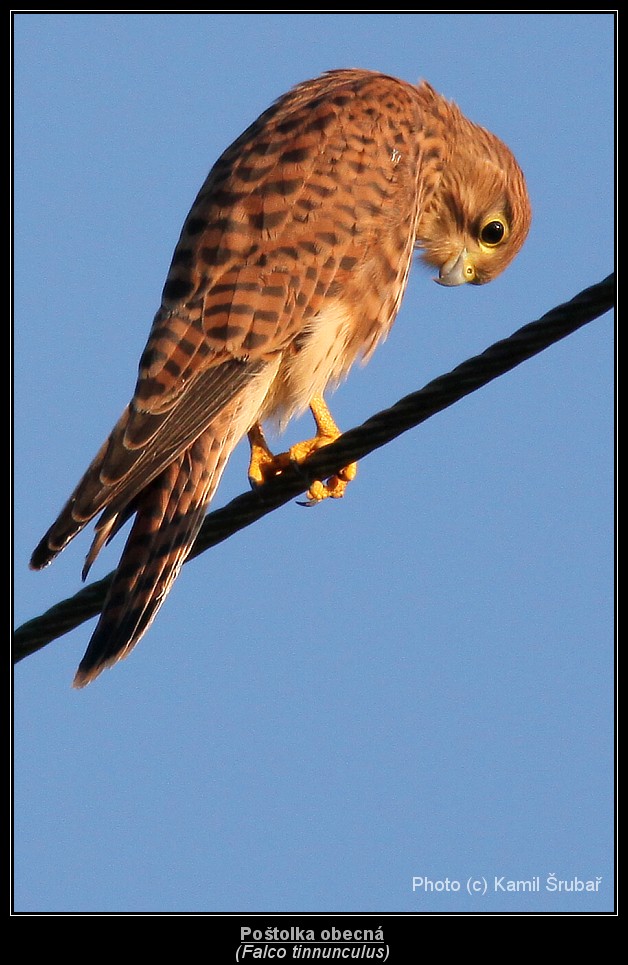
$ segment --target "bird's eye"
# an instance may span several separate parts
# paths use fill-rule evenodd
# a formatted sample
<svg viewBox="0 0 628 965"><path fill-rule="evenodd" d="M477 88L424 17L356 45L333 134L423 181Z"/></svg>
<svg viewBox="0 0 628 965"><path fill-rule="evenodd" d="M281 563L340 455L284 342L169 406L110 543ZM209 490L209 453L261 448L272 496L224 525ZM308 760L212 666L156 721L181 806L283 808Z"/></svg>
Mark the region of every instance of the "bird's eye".
<svg viewBox="0 0 628 965"><path fill-rule="evenodd" d="M496 247L503 241L507 233L506 225L501 219L491 218L480 228L479 238L482 243L488 247Z"/></svg>

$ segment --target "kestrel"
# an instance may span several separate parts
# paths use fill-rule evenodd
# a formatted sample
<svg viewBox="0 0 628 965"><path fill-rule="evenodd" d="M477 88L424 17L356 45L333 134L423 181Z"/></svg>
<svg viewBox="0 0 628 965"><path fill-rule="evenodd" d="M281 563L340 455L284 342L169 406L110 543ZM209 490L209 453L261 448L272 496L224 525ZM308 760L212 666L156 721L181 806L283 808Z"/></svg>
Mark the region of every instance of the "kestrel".
<svg viewBox="0 0 628 965"><path fill-rule="evenodd" d="M301 84L277 100L219 158L202 186L183 227L139 369L133 398L32 557L31 567L44 568L91 519L101 513L83 572L84 579L99 551L131 516L135 518L99 620L73 683L80 688L130 652L151 624L189 552L231 452L247 432L251 446L250 481L256 485L340 435L323 399L324 389L339 382L359 357L365 361L388 332L399 309L415 247L422 249L424 261L436 268L440 285L483 284L495 278L513 259L527 236L531 214L524 176L509 149L496 136L471 122L425 81L416 86L380 73L354 69L333 71ZM317 427L315 437L276 457L268 450L261 427L266 420L284 423L310 407ZM355 472L354 464L328 480L313 484L308 501L340 496Z"/></svg>

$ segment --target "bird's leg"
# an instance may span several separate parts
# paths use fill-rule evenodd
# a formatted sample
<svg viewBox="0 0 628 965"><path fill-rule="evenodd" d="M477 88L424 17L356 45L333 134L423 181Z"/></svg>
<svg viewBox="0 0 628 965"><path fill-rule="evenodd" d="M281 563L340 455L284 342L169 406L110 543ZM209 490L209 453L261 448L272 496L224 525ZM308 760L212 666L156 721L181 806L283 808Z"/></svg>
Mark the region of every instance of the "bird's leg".
<svg viewBox="0 0 628 965"><path fill-rule="evenodd" d="M291 461L299 463L319 449L335 441L342 434L335 422L323 397L315 396L310 403L310 408L317 427L317 436L292 446L289 453ZM347 484L355 478L358 464L354 462L339 471L325 482L316 480L312 485L307 493L307 505L313 505L327 498L341 498L344 494Z"/></svg>
<svg viewBox="0 0 628 965"><path fill-rule="evenodd" d="M310 403L310 408L316 424L317 432L313 438L296 444L284 453L273 455L267 444L260 424L256 423L249 432L248 436L251 449L251 458L249 468L249 480L253 486L260 485L274 475L280 474L286 467L293 463L299 464L320 448L335 441L341 434L322 396L315 396ZM327 498L339 498L343 496L348 483L355 478L357 471L357 463L352 463L324 482L317 480L312 485L307 493L307 505L313 505Z"/></svg>

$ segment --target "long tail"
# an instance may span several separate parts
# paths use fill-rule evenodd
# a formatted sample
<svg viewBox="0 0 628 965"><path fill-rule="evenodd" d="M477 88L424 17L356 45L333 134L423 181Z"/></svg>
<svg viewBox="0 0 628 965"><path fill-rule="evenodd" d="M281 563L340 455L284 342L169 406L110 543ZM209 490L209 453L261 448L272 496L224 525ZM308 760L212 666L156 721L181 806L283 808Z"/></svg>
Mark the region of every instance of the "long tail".
<svg viewBox="0 0 628 965"><path fill-rule="evenodd" d="M160 608L193 544L208 505L236 440L229 436L221 438L212 427L204 433L141 492L130 508L136 516L107 596L100 618L74 680L74 687L83 687L94 679L106 668L128 655L146 631ZM103 524L96 536L95 549L88 558L89 563L102 544L114 534L120 524L116 519L110 527L104 517Z"/></svg>

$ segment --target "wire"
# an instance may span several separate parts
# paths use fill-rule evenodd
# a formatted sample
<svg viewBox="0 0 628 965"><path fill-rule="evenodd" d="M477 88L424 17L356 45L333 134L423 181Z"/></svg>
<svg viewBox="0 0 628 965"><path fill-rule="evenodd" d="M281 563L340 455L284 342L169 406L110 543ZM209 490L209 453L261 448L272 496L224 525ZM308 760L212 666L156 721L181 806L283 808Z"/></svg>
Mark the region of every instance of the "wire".
<svg viewBox="0 0 628 965"><path fill-rule="evenodd" d="M328 478L345 466L366 456L501 375L613 308L616 294L615 275L611 274L606 279L584 290L569 301L554 308L541 317L429 383L422 389L403 398L391 407L378 413L359 426L344 433L333 443L318 450L298 466L292 466L254 491L243 493L225 506L208 514L188 559L192 559L306 491L315 480ZM14 640L14 662L20 661L100 612L113 574L109 574L16 629Z"/></svg>

